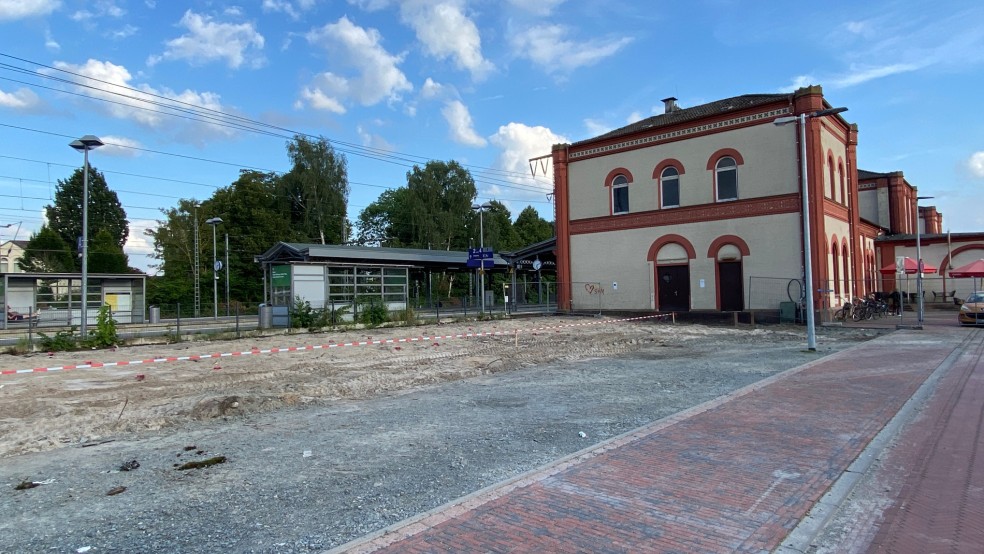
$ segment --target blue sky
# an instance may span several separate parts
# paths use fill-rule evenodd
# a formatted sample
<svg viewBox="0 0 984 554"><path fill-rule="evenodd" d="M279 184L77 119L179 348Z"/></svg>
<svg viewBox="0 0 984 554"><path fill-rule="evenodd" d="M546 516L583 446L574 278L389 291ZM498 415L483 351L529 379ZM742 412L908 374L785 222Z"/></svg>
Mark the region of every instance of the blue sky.
<svg viewBox="0 0 984 554"><path fill-rule="evenodd" d="M821 84L831 104L850 108L843 116L859 125L859 167L876 172L900 171L944 213L944 229L956 232L984 231L984 216L978 192L984 181L984 120L978 108L984 81L984 7L973 1L947 1L927 9L925 2L762 2L727 0L659 1L493 0L263 0L243 1L87 0L0 0L0 227L0 239L26 238L42 224L42 207L51 201L56 181L67 177L83 160L67 143L85 134L95 134L109 145L90 153L90 163L104 173L127 211L132 231L126 249L135 267L146 268L151 247L141 232L180 198L204 199L235 180L241 167L283 172L290 168L284 144L293 131L325 136L348 156L351 190L348 216L353 219L386 188L403 186L409 166L430 159L455 159L468 166L477 180L480 201L498 198L516 215L528 204L551 220L550 178L530 178L527 159L549 153L551 144L585 139L661 112L664 97L675 96L683 108L740 94L786 92L806 84ZM208 115L173 116L174 109L137 101L139 97Z"/></svg>

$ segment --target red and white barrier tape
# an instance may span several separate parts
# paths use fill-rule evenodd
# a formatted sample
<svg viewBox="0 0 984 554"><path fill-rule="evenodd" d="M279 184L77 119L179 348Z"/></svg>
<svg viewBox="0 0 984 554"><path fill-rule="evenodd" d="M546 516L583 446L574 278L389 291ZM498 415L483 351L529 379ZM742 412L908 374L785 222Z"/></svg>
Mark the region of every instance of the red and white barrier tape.
<svg viewBox="0 0 984 554"><path fill-rule="evenodd" d="M40 373L86 369L129 366L137 365L213 359L253 355L312 351L332 348L407 343L437 340L471 338L487 336L503 336L549 330L650 319L662 319L666 315L649 315L637 317L605 320L571 324L504 331L476 332L392 339L385 339L287 347L281 348L260 349L254 348L248 351L182 356L173 356L114 362L85 362L81 364L9 370L0 370L0 375L9 375L29 373Z"/></svg>

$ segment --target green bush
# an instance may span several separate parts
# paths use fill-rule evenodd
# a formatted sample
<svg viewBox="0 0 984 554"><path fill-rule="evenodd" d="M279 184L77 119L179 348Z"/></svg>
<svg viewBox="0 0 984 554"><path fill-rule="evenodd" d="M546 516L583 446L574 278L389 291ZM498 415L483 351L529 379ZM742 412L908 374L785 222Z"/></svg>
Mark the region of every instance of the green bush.
<svg viewBox="0 0 984 554"><path fill-rule="evenodd" d="M86 342L87 346L99 348L107 348L116 345L119 341L117 333L116 324L112 317L109 305L104 304L100 308L97 317L95 332L89 335Z"/></svg>
<svg viewBox="0 0 984 554"><path fill-rule="evenodd" d="M358 303L359 305L359 311L358 318L359 322L371 328L376 327L389 320L389 315L385 305L381 300L371 298L369 299L360 299Z"/></svg>
<svg viewBox="0 0 984 554"><path fill-rule="evenodd" d="M65 351L76 350L79 346L78 339L75 335L75 327L67 331L59 331L53 337L39 332L39 342L42 350L51 352L58 351Z"/></svg>

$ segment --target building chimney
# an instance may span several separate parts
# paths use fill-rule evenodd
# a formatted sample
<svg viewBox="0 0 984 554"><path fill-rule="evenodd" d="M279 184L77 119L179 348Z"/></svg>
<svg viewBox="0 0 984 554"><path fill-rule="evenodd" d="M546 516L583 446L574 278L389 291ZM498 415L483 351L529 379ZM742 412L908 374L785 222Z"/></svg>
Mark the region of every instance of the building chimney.
<svg viewBox="0 0 984 554"><path fill-rule="evenodd" d="M673 97L669 97L662 100L664 103L664 113L668 114L672 112L680 110L676 103L677 98Z"/></svg>

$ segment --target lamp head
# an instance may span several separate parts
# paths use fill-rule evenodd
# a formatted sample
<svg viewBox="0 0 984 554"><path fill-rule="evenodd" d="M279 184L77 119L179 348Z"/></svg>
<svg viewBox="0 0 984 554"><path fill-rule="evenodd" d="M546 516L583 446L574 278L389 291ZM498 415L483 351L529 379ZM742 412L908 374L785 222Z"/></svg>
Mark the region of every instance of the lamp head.
<svg viewBox="0 0 984 554"><path fill-rule="evenodd" d="M81 138L71 142L69 145L78 151L82 152L104 146L104 143L97 137L93 135L86 135Z"/></svg>
<svg viewBox="0 0 984 554"><path fill-rule="evenodd" d="M215 226L216 225L223 223L222 219L218 217L212 217L214 218L207 219L205 222L206 224Z"/></svg>

